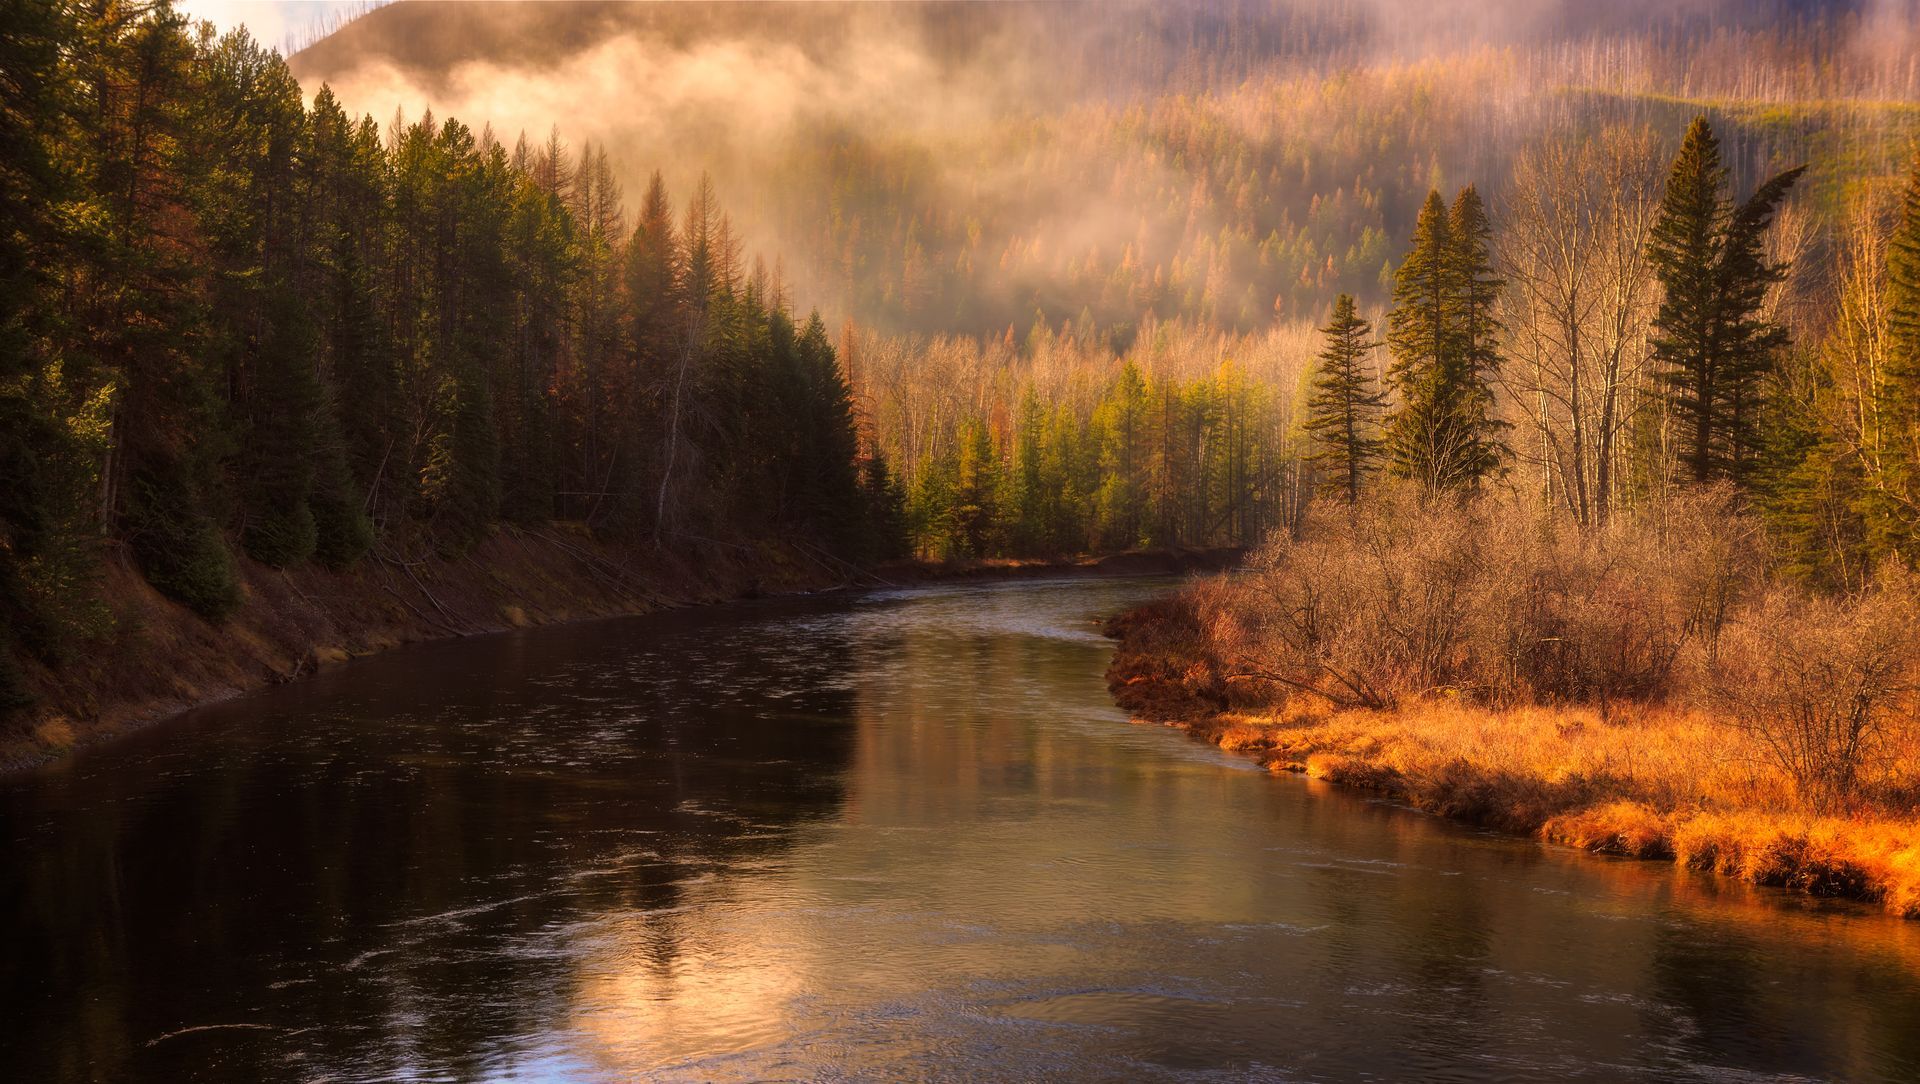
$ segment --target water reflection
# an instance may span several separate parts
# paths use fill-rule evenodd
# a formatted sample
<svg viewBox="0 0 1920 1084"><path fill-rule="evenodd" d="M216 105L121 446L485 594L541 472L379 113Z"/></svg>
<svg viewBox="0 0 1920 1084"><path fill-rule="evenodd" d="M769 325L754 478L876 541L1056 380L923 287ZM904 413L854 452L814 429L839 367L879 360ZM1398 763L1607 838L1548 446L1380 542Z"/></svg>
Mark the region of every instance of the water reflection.
<svg viewBox="0 0 1920 1084"><path fill-rule="evenodd" d="M1099 676L1107 653L1091 619L1163 585L1103 581L931 589L612 622L411 650L194 716L58 770L0 785L0 913L13 950L0 968L0 1070L17 1079L732 1079L862 1077L1135 1079L1200 1075L1302 1079L1909 1079L1920 1073L1920 971L1911 927L1863 912L1798 905L1653 864L1602 861L1467 830L1298 779L1274 779L1160 728L1129 727L1109 705Z"/></svg>

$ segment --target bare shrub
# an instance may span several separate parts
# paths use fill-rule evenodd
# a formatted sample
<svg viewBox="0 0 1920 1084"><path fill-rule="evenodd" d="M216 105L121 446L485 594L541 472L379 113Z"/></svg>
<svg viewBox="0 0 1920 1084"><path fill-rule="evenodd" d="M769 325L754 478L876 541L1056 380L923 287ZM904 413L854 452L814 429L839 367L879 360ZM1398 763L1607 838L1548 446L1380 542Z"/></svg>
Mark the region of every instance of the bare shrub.
<svg viewBox="0 0 1920 1084"><path fill-rule="evenodd" d="M1249 574L1210 601L1207 625L1228 680L1318 694L1339 707L1388 708L1409 696L1443 692L1493 704L1651 700L1669 694L1681 654L1693 643L1709 659L1745 584L1754 576L1754 528L1718 489L1668 502L1646 516L1617 518L1606 528L1585 531L1511 500L1429 501L1396 489L1354 509L1318 510L1299 538L1279 537L1255 557Z"/></svg>
<svg viewBox="0 0 1920 1084"><path fill-rule="evenodd" d="M1542 570L1549 596L1542 621L1532 632L1536 648L1520 694L1547 701L1595 702L1604 709L1613 701L1655 701L1672 693L1682 655L1691 647L1710 660L1729 615L1759 575L1757 529L1750 518L1736 511L1730 490L1714 488L1667 500L1634 517L1618 517L1600 531L1561 530Z"/></svg>
<svg viewBox="0 0 1920 1084"><path fill-rule="evenodd" d="M1882 777L1897 752L1893 741L1910 725L1915 711L1916 670L1920 668L1920 620L1912 576L1890 567L1876 585L1855 599L1815 597L1779 588L1729 626L1704 688L1710 703L1752 738L1814 808L1823 810L1854 805L1865 785Z"/></svg>
<svg viewBox="0 0 1920 1084"><path fill-rule="evenodd" d="M1482 561L1480 532L1474 529L1470 512L1452 506L1426 505L1409 493L1395 493L1356 509L1323 515L1313 520L1299 539L1280 536L1255 557L1250 573L1235 585L1235 601L1217 614L1212 634L1230 680L1255 680L1324 696L1337 706L1387 708L1406 695L1452 684L1464 672L1465 612Z"/></svg>

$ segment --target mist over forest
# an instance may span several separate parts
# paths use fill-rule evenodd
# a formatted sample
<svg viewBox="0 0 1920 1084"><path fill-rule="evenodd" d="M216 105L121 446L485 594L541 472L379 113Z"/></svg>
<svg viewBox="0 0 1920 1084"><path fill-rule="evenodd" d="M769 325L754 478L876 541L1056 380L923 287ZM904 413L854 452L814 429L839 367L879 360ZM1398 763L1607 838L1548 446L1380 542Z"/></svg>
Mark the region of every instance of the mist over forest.
<svg viewBox="0 0 1920 1084"><path fill-rule="evenodd" d="M365 9L288 56L154 2L37 8L19 34L10 189L21 212L19 327L22 507L10 598L42 664L118 625L80 589L102 566L86 538L122 543L157 590L215 618L243 605L244 556L271 569L465 552L505 525L566 521L604 538L725 547L795 537L852 561L1052 556L1171 546L1253 546L1378 474L1452 491L1500 490L1587 525L1655 508L1688 486L1733 483L1771 520L1774 556L1808 580L1855 587L1918 534L1890 411L1902 370L1904 233L1920 114L1915 0L1634 3L1224 0L1196 3L403 3Z"/></svg>
<svg viewBox="0 0 1920 1084"><path fill-rule="evenodd" d="M452 115L543 148L555 127L566 153L606 150L625 193L636 197L655 168L681 193L707 171L751 251L782 264L799 303L880 331L1024 336L1035 322L1075 321L1124 338L1145 319L1181 319L1243 331L1321 316L1338 291L1383 303L1395 259L1426 190L1473 183L1497 203L1520 151L1620 124L1653 126L1670 146L1696 111L1718 121L1737 188L1788 164L1813 161L1806 200L1831 211L1854 187L1899 170L1912 131L1920 77L1907 2L1476 3L1340 0L1331 3L739 4L502 3L471 7L412 1L377 10L290 58L309 94L327 82L350 112Z"/></svg>
<svg viewBox="0 0 1920 1084"><path fill-rule="evenodd" d="M245 1076L862 1076L1322 1075L1916 1079L1914 941L1866 915L1613 866L1596 882L1539 843L1645 859L1920 920L1920 0L1356 0L392 3L334 7L313 38L281 48L159 0L0 0L0 766L37 766L151 720L416 641L495 633L227 707L0 791L20 861L0 892L18 933L0 1077L55 1080ZM1124 721L1162 722L1266 768L1239 772ZM1284 772L1388 797L1334 805ZM1522 838L1435 832L1418 809ZM549 635L530 626L659 614ZM667 609L818 592L700 614Z"/></svg>

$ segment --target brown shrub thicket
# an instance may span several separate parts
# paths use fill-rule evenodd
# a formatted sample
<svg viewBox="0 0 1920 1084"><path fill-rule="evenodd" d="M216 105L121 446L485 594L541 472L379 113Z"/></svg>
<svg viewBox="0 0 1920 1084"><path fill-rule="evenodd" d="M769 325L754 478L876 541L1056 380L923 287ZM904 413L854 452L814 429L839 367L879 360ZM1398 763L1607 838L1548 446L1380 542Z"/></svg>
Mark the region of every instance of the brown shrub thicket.
<svg viewBox="0 0 1920 1084"><path fill-rule="evenodd" d="M1643 701L1667 696L1683 653L1691 647L1710 657L1740 592L1757 570L1753 527L1731 511L1729 495L1715 489L1662 508L1658 515L1618 519L1607 529L1583 532L1499 501L1433 503L1401 490L1353 510L1319 510L1298 539L1280 537L1255 557L1247 576L1201 600L1230 679L1321 695L1337 706L1386 708L1425 694L1445 693L1490 704Z"/></svg>
<svg viewBox="0 0 1920 1084"><path fill-rule="evenodd" d="M1298 538L1279 538L1256 556L1243 576L1194 589L1186 598L1231 706L1259 714L1306 702L1414 717L1438 701L1495 713L1533 706L1592 709L1603 726L1621 715L1689 719L1677 774L1747 779L1744 792L1638 793L1600 781L1581 795L1697 807L1786 802L1819 814L1875 805L1909 814L1920 785L1912 754L1920 686L1920 593L1912 576L1891 569L1862 595L1819 597L1769 579L1763 534L1723 488L1680 496L1597 529L1580 530L1511 500L1430 502L1410 492L1389 492L1356 509L1319 509ZM1495 770L1504 754L1483 744L1472 752Z"/></svg>
<svg viewBox="0 0 1920 1084"><path fill-rule="evenodd" d="M1775 588L1739 614L1719 655L1706 669L1705 698L1725 721L1745 732L1786 775L1807 804L1822 811L1855 805L1869 788L1894 783L1902 740L1912 740L1920 666L1920 625L1911 575L1891 568L1867 591L1854 598L1811 597L1788 588Z"/></svg>

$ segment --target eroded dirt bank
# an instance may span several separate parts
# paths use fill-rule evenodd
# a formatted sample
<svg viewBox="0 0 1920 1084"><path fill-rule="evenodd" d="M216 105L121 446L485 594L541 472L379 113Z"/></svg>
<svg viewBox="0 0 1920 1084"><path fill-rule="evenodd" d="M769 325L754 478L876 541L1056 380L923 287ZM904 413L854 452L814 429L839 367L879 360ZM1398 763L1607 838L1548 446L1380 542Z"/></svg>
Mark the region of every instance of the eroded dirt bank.
<svg viewBox="0 0 1920 1084"><path fill-rule="evenodd" d="M38 700L0 727L0 772L31 766L192 708L407 643L775 594L940 580L1058 575L1144 575L1223 568L1239 555L1235 550L1132 553L1054 561L895 562L870 571L855 568L803 544L702 544L674 551L606 544L562 525L504 528L459 558L374 556L347 572L312 567L280 571L240 558L246 602L226 621L213 625L155 591L124 559L109 559L102 590L114 615L115 631L107 641L56 670L36 668L27 675Z"/></svg>

